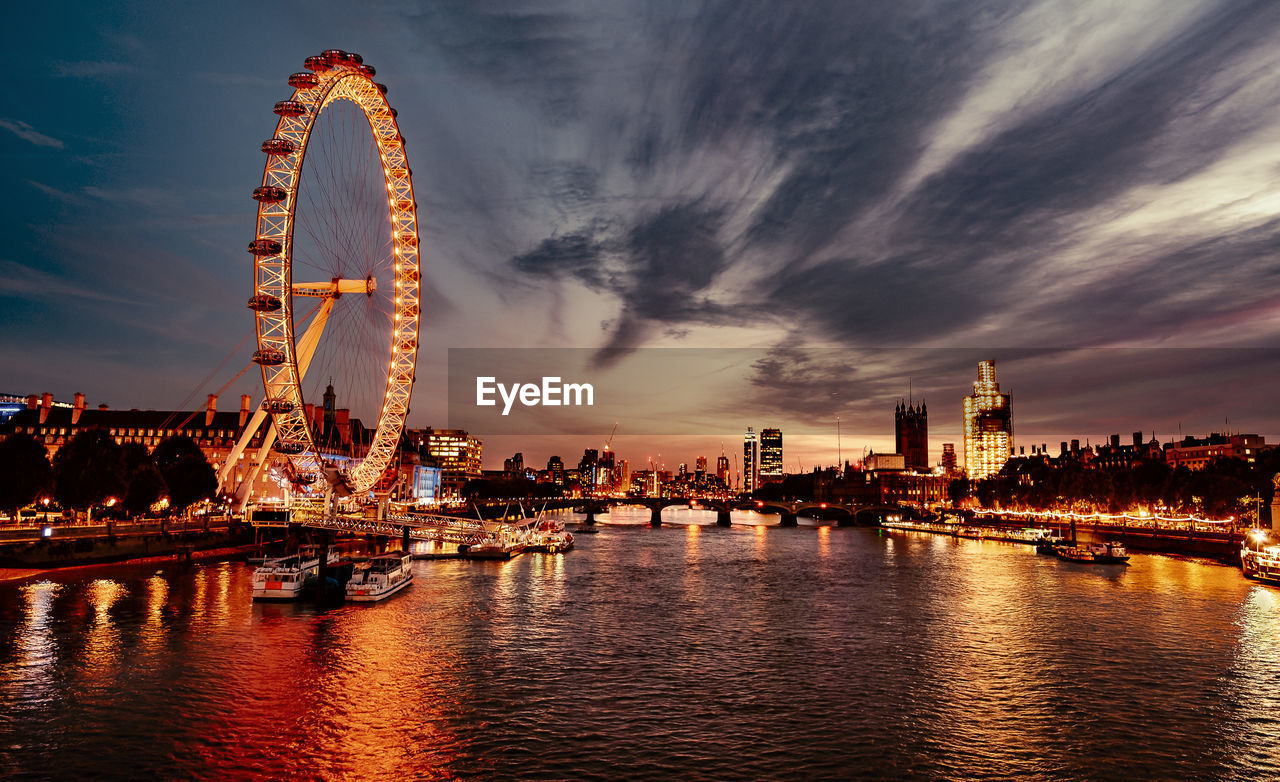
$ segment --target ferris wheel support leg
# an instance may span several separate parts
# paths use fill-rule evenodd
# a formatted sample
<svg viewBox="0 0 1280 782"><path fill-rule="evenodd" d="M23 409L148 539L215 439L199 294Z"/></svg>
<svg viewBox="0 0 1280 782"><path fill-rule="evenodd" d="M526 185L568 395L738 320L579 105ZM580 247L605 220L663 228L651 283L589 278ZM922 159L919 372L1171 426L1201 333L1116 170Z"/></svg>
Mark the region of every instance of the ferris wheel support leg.
<svg viewBox="0 0 1280 782"><path fill-rule="evenodd" d="M269 456L277 436L274 422L269 426L262 445L258 450L251 462L248 472L237 489L233 506L239 513L243 513L248 502L248 498L260 472Z"/></svg>
<svg viewBox="0 0 1280 782"><path fill-rule="evenodd" d="M241 436L227 457L218 474L218 493L228 488L227 482L236 467L241 456L268 414L260 408L252 415Z"/></svg>

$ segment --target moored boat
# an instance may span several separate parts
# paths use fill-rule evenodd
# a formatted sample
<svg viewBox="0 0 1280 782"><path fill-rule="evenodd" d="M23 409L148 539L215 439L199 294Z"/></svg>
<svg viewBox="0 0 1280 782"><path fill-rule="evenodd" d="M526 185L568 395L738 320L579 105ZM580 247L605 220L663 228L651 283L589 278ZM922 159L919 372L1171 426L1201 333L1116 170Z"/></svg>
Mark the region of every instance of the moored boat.
<svg viewBox="0 0 1280 782"><path fill-rule="evenodd" d="M1054 554L1060 558L1071 561L1086 563L1111 564L1126 564L1129 558L1123 546L1113 542L1106 542L1071 546L1058 546L1054 548Z"/></svg>
<svg viewBox="0 0 1280 782"><path fill-rule="evenodd" d="M409 585L413 581L412 566L412 558L411 554L398 552L376 556L355 565L352 574L345 587L346 599L350 601L365 602L377 601L387 597Z"/></svg>
<svg viewBox="0 0 1280 782"><path fill-rule="evenodd" d="M320 547L304 546L295 554L265 560L254 572L252 584L252 600L294 601L302 596L304 590L314 586L319 572L321 557ZM326 561L331 564L337 560L337 551L329 549Z"/></svg>
<svg viewBox="0 0 1280 782"><path fill-rule="evenodd" d="M525 551L525 546L521 544L504 542L493 540L487 540L480 543L473 544L467 547L465 551L460 548L459 553L469 559L500 560L507 560Z"/></svg>
<svg viewBox="0 0 1280 782"><path fill-rule="evenodd" d="M1246 577L1270 583L1280 584L1280 545L1261 546L1261 542L1265 537L1265 533L1256 531L1251 534L1254 545L1250 545L1250 540L1247 538L1241 549L1241 560L1242 572Z"/></svg>

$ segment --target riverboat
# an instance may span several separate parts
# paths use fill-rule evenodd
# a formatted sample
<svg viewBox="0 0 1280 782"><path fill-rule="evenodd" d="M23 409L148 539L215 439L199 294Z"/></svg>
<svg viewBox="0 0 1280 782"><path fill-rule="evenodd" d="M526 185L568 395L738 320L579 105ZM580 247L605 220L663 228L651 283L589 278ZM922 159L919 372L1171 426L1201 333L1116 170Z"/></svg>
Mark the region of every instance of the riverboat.
<svg viewBox="0 0 1280 782"><path fill-rule="evenodd" d="M470 545L465 551L459 550L462 555L469 559L494 560L507 560L523 552L525 548L524 544L502 542L494 540L488 540L483 542Z"/></svg>
<svg viewBox="0 0 1280 782"><path fill-rule="evenodd" d="M1064 560L1086 563L1109 564L1125 564L1130 559L1123 546L1112 542L1106 542L1072 546L1059 546L1054 549L1055 555Z"/></svg>
<svg viewBox="0 0 1280 782"><path fill-rule="evenodd" d="M1035 549L1038 554L1053 555L1058 547L1065 547L1068 541L1064 538L1058 537L1045 537L1036 542Z"/></svg>
<svg viewBox="0 0 1280 782"><path fill-rule="evenodd" d="M1265 537L1265 533L1253 532L1254 544L1251 546L1247 538L1241 549L1241 564L1243 573L1246 577L1270 583L1280 584L1280 545L1260 546L1259 538Z"/></svg>
<svg viewBox="0 0 1280 782"><path fill-rule="evenodd" d="M354 566L351 577L345 587L346 599L350 601L369 602L381 600L408 586L413 581L412 566L412 556L407 553L390 553L373 557Z"/></svg>
<svg viewBox="0 0 1280 782"><path fill-rule="evenodd" d="M567 531L562 523L555 521L542 521L537 527L533 534L531 542L525 547L525 551L548 553L553 554L566 552L572 549L574 545L573 535Z"/></svg>
<svg viewBox="0 0 1280 782"><path fill-rule="evenodd" d="M320 547L304 546L295 554L265 560L254 572L252 584L252 600L294 601L302 596L304 590L313 587L318 577L321 557ZM336 563L338 556L336 550L328 549L327 564Z"/></svg>

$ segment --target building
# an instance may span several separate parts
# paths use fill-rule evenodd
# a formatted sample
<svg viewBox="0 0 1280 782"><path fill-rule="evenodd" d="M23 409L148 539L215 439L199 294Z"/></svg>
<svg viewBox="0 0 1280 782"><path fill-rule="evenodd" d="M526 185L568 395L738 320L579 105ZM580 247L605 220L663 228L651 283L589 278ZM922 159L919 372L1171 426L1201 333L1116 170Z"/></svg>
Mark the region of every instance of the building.
<svg viewBox="0 0 1280 782"><path fill-rule="evenodd" d="M901 472L907 470L907 464L905 456L899 453L887 454L870 453L863 461L863 469L868 472L883 472L894 471Z"/></svg>
<svg viewBox="0 0 1280 782"><path fill-rule="evenodd" d="M943 471L949 474L957 471L958 466L954 443L943 443L942 447L941 464Z"/></svg>
<svg viewBox="0 0 1280 782"><path fill-rule="evenodd" d="M553 455L548 460L547 465L547 469L552 483L563 486L566 482L565 467L563 460L557 455Z"/></svg>
<svg viewBox="0 0 1280 782"><path fill-rule="evenodd" d="M579 479L583 492L588 492L595 487L597 477L597 466L599 459L599 454L597 449L584 449L584 453L579 462L578 467Z"/></svg>
<svg viewBox="0 0 1280 782"><path fill-rule="evenodd" d="M464 430L424 428L406 431L406 437L411 445L416 448L422 457L427 457L441 469L439 497L443 500L460 499L465 482L482 476L482 442Z"/></svg>
<svg viewBox="0 0 1280 782"><path fill-rule="evenodd" d="M614 489L623 493L630 492L632 488L632 484L630 466L629 460L621 459L616 462L615 471Z"/></svg>
<svg viewBox="0 0 1280 782"><path fill-rule="evenodd" d="M759 481L761 485L770 482L780 482L783 478L783 442L781 430L776 428L765 428L760 431L759 465Z"/></svg>
<svg viewBox="0 0 1280 782"><path fill-rule="evenodd" d="M742 479L742 492L753 493L759 486L759 440L752 427L748 427L744 436L744 452Z"/></svg>
<svg viewBox="0 0 1280 782"><path fill-rule="evenodd" d="M997 474L1012 454L1013 425L1010 395L1000 393L994 361L981 361L978 366L978 378L973 385L973 393L965 397L963 405L965 466L968 477L972 480L978 480Z"/></svg>
<svg viewBox="0 0 1280 782"><path fill-rule="evenodd" d="M723 487L728 488L731 486L731 472L729 460L723 453L717 459L716 477Z"/></svg>
<svg viewBox="0 0 1280 782"><path fill-rule="evenodd" d="M895 450L905 457L905 469L913 471L927 472L929 468L927 406L923 401L918 405L899 401L895 410Z"/></svg>
<svg viewBox="0 0 1280 782"><path fill-rule="evenodd" d="M1213 432L1206 438L1186 437L1179 441L1171 442L1164 445L1164 457L1167 464L1174 468L1182 466L1192 470L1202 469L1215 459L1230 458L1237 458L1251 463L1255 461L1258 453L1265 445L1265 437L1255 434L1238 434L1228 435Z"/></svg>

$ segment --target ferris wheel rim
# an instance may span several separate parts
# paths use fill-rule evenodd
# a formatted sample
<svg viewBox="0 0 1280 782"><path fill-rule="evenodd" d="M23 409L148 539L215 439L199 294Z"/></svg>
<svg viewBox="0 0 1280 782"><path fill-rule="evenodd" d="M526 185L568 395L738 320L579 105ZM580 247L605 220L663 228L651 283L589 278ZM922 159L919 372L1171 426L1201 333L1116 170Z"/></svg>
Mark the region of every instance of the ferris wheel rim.
<svg viewBox="0 0 1280 782"><path fill-rule="evenodd" d="M264 391L263 409L269 414L279 439L273 450L288 461L292 479L302 490L324 478L334 484L306 417L293 305L293 239L300 179L314 123L333 101L350 100L362 111L376 145L386 190L394 259L394 314L390 331L390 360L375 434L364 457L341 480L352 493L360 494L374 487L384 474L398 448L407 417L415 370L420 318L420 270L416 209L411 176L396 115L386 98L386 87L373 81L375 70L355 54L329 49L304 61L308 70L289 77L294 94L274 107L279 119L274 136L262 144L266 159L261 186L253 192L258 204L256 236L249 248L254 257L254 294L248 305L254 312L258 348L253 360L260 364Z"/></svg>

